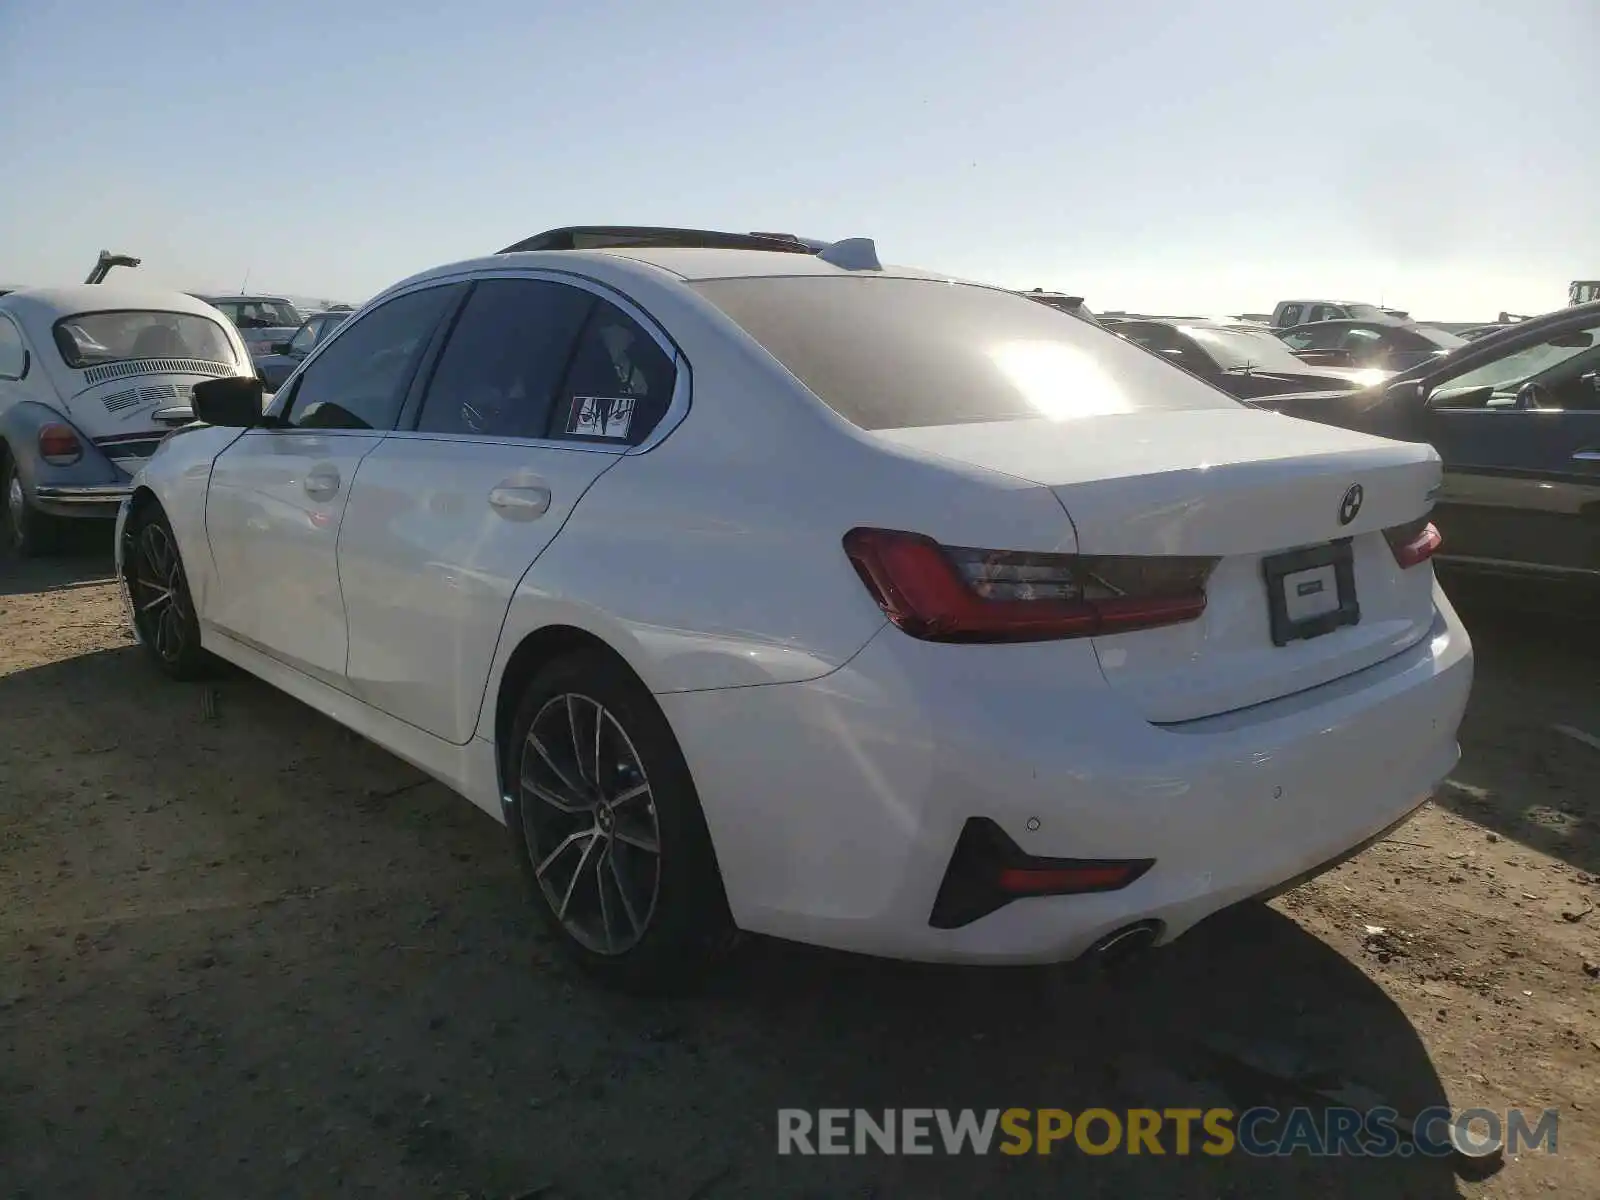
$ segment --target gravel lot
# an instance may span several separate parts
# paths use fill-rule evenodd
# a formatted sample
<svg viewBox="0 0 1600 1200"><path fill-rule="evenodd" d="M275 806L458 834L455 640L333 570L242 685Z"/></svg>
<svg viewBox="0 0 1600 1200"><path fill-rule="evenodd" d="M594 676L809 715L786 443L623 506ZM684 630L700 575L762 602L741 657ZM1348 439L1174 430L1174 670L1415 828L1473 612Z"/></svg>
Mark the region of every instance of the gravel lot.
<svg viewBox="0 0 1600 1200"><path fill-rule="evenodd" d="M0 563L0 1196L662 1197L1279 1196L1285 1197L1600 1196L1600 806L1600 707L1600 641L1594 626L1465 609L1481 655L1460 769L1413 822L1341 869L1272 903L1227 912L1129 972L1098 981L1067 970L973 971L882 963L768 942L754 942L705 996L656 1004L605 995L571 972L532 926L502 831L463 800L262 683L236 675L208 687L164 682L125 635L107 561L93 555L43 564ZM1560 1108L1560 1152L1494 1160L1087 1157L1069 1148L1046 1158L778 1158L775 1110L787 1106L1147 1107L1323 1103L1334 1089L1357 1087L1407 1112L1429 1105Z"/></svg>

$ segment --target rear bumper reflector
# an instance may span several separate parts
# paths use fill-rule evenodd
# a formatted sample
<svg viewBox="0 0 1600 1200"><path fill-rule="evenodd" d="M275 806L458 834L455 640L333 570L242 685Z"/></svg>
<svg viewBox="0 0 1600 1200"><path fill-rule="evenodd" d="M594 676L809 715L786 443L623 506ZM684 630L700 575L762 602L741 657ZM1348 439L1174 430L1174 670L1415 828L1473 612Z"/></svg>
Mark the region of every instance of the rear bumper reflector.
<svg viewBox="0 0 1600 1200"><path fill-rule="evenodd" d="M968 925L1019 898L1093 893L1120 890L1144 875L1154 865L1155 859L1074 859L1033 856L1024 852L993 820L976 816L967 820L959 837L928 921L933 928L952 929Z"/></svg>

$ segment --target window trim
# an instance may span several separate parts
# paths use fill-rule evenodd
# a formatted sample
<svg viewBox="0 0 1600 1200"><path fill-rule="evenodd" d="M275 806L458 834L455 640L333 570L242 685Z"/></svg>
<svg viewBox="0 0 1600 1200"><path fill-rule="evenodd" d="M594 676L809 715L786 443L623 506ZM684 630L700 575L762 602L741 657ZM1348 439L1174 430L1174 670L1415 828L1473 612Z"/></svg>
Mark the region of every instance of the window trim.
<svg viewBox="0 0 1600 1200"><path fill-rule="evenodd" d="M648 335L671 361L675 372L674 387L665 413L649 436L635 446L576 441L559 438L535 438L417 430L422 402L446 340L442 339L421 362L413 380L414 395L408 395L396 428L386 435L402 439L515 445L522 447L596 453L617 457L646 453L666 439L687 416L692 402L692 370L687 358L661 325L632 299L608 285L584 275L548 268L519 268L497 267L465 272L447 277L449 282L475 282L494 279L518 279L554 282L574 287L615 305ZM463 307L470 287L447 323L451 333ZM429 285L443 281L430 278ZM422 387L415 386L427 376Z"/></svg>
<svg viewBox="0 0 1600 1200"><path fill-rule="evenodd" d="M34 356L31 352L31 348L20 326L8 313L0 312L0 317L15 333L23 356L21 374L16 376L0 373L0 381L11 382L20 382L26 380L31 371Z"/></svg>

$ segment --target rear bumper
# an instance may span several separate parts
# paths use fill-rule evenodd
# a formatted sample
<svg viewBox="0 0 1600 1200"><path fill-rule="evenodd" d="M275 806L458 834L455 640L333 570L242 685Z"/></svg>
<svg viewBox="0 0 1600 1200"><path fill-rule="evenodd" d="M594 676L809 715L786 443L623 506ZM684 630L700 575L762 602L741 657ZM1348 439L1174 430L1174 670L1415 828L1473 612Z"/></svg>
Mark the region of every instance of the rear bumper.
<svg viewBox="0 0 1600 1200"><path fill-rule="evenodd" d="M33 493L34 504L41 510L55 516L114 519L123 500L131 495L131 483L114 484L37 484Z"/></svg>
<svg viewBox="0 0 1600 1200"><path fill-rule="evenodd" d="M1456 734L1473 678L1470 642L1448 601L1436 588L1437 613L1429 635L1402 654L1340 680L1253 708L1177 725L1151 726L1106 687L1087 643L1005 647L939 646L885 628L847 667L812 682L660 696L694 774L737 924L749 930L856 951L934 961L1038 962L1074 958L1105 934L1140 919L1161 921L1168 941L1221 908L1318 872L1411 814L1458 761ZM992 819L1028 855L1084 859L1156 859L1152 869L1121 891L1020 899L958 929L933 929L928 919L960 831L973 815Z"/></svg>

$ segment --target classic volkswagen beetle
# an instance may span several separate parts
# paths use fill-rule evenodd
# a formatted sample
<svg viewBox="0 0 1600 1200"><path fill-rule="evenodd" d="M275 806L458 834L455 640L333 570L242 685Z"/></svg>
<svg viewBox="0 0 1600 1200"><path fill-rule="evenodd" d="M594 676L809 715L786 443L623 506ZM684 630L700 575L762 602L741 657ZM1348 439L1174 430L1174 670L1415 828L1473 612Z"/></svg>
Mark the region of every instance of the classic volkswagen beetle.
<svg viewBox="0 0 1600 1200"><path fill-rule="evenodd" d="M69 287L18 290L0 297L0 495L4 500L0 524L15 553L26 556L49 552L63 518L96 517L113 520L134 474L170 430L191 421L190 391L195 382L255 372L238 331L210 304L176 291L85 284Z"/></svg>

